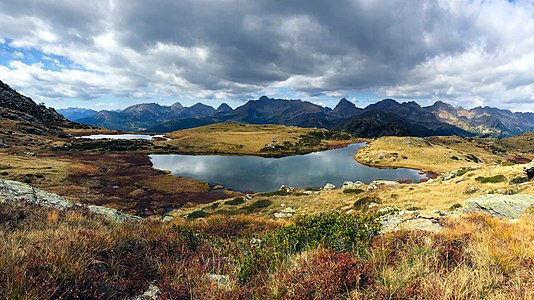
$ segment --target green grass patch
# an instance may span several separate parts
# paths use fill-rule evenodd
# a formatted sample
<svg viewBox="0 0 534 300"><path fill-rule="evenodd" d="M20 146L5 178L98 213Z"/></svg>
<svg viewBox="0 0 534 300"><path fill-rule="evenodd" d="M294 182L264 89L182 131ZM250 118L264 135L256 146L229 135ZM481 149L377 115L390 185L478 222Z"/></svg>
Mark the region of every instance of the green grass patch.
<svg viewBox="0 0 534 300"><path fill-rule="evenodd" d="M475 180L480 182L483 183L498 183L506 181L507 179L504 175L500 174L498 175L493 176L489 177L484 177L480 176L475 178Z"/></svg>
<svg viewBox="0 0 534 300"><path fill-rule="evenodd" d="M245 202L245 199L242 197L238 197L231 200L228 200L224 202L226 206L227 205L231 205L233 206L241 204Z"/></svg>
<svg viewBox="0 0 534 300"><path fill-rule="evenodd" d="M193 220L192 219L204 218L208 216L209 215L206 211L202 210L197 210L187 215L187 219Z"/></svg>
<svg viewBox="0 0 534 300"><path fill-rule="evenodd" d="M269 207L273 202L270 200L266 199L262 199L257 201L256 201L251 204L247 206L244 206L242 209L247 211L250 212L255 210Z"/></svg>
<svg viewBox="0 0 534 300"><path fill-rule="evenodd" d="M262 196L267 196L265 197L274 196L284 196L289 194L289 193L283 190L276 190L278 191L266 192L260 193L257 195Z"/></svg>
<svg viewBox="0 0 534 300"><path fill-rule="evenodd" d="M510 184L519 184L530 181L528 177L520 176L518 177L516 177L510 180Z"/></svg>

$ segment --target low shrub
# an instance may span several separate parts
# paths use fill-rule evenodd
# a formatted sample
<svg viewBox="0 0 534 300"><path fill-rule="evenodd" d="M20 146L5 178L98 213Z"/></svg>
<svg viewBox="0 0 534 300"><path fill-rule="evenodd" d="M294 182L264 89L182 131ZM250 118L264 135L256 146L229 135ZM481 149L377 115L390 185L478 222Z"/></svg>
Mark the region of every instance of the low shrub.
<svg viewBox="0 0 534 300"><path fill-rule="evenodd" d="M198 211L194 211L187 215L187 219L191 219L204 218L208 216L208 213L203 210L196 210Z"/></svg>
<svg viewBox="0 0 534 300"><path fill-rule="evenodd" d="M449 207L449 210L456 210L463 207L462 206L460 203L456 203L454 204Z"/></svg>
<svg viewBox="0 0 534 300"><path fill-rule="evenodd" d="M240 280L245 281L262 271L272 269L280 261L284 259L289 255L298 253L307 249L314 249L320 246L336 252L348 252L360 255L364 253L372 237L376 235L381 227L380 223L375 216L356 214L347 214L340 212L331 212L312 216L308 215L299 217L294 224L268 232L262 239L262 244L252 243L248 244L247 250L238 258L237 263L236 275Z"/></svg>
<svg viewBox="0 0 534 300"><path fill-rule="evenodd" d="M266 208L270 206L273 202L270 200L266 199L262 199L254 202L251 204L242 208L243 209L249 212L257 209Z"/></svg>
<svg viewBox="0 0 534 300"><path fill-rule="evenodd" d="M507 179L504 175L500 174L498 175L493 176L489 177L484 177L480 176L475 178L475 180L480 182L483 183L498 183L506 181Z"/></svg>
<svg viewBox="0 0 534 300"><path fill-rule="evenodd" d="M519 184L530 181L528 177L520 176L518 177L516 177L510 180L510 184Z"/></svg>
<svg viewBox="0 0 534 300"><path fill-rule="evenodd" d="M242 197L238 197L231 200L228 200L223 203L226 205L231 205L233 206L241 204L245 202L245 199Z"/></svg>
<svg viewBox="0 0 534 300"><path fill-rule="evenodd" d="M476 163L480 163L483 161L474 155L472 154L468 154L470 155L466 155L467 160L470 160Z"/></svg>
<svg viewBox="0 0 534 300"><path fill-rule="evenodd" d="M283 283L278 287L279 291L277 296L283 299L332 299L347 298L349 292L357 288L364 288L373 285L376 277L372 264L347 253L339 253L328 251L321 251L309 259L303 261L296 267L288 271L283 270L275 275L276 281Z"/></svg>
<svg viewBox="0 0 534 300"><path fill-rule="evenodd" d="M262 196L268 197L271 196L284 196L289 194L287 191L283 190L275 190L277 191L267 192L260 193L257 195Z"/></svg>

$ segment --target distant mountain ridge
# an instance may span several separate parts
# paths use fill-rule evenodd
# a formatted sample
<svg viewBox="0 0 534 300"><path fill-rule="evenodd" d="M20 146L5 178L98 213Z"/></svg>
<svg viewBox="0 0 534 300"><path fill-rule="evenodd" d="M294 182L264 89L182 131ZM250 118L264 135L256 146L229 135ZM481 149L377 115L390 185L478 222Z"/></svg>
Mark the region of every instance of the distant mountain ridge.
<svg viewBox="0 0 534 300"><path fill-rule="evenodd" d="M156 103L146 103L133 105L121 111L109 111L105 110L96 112L90 116L78 119L77 121L84 124L102 127L115 130L134 131L143 131L150 127L156 126L159 124L179 119L211 117L219 112L212 107L201 103L198 103L190 107L184 107L178 102L166 107ZM226 112L230 107L222 106L221 111Z"/></svg>
<svg viewBox="0 0 534 300"><path fill-rule="evenodd" d="M90 109L81 108L75 107L70 107L72 108L61 109L57 109L57 112L64 116L66 118L71 121L77 121L77 120L89 117L97 113L98 111Z"/></svg>
<svg viewBox="0 0 534 300"><path fill-rule="evenodd" d="M122 111L100 111L90 117L78 119L81 123L113 129L132 131L166 132L221 122L239 122L255 124L276 124L344 130L362 136L374 137L387 134L423 136L434 135L483 136L505 137L511 136L534 130L534 113L516 113L506 110L488 107L479 107L471 109L456 107L439 100L432 105L424 107L413 101L401 103L393 99L384 99L361 109L343 97L333 110L307 101L297 100L276 99L263 96L256 100L250 100L241 106L234 109L223 103L216 109L210 106L198 103L190 107L183 107L179 102L167 107L154 103L140 104L129 107Z"/></svg>

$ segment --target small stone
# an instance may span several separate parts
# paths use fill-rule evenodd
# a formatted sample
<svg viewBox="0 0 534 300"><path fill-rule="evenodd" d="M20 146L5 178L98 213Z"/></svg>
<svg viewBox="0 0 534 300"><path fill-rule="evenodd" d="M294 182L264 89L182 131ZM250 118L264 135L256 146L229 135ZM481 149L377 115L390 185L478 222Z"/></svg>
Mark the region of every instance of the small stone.
<svg viewBox="0 0 534 300"><path fill-rule="evenodd" d="M170 222L174 220L175 218L173 216L167 215L163 217L162 222Z"/></svg>
<svg viewBox="0 0 534 300"><path fill-rule="evenodd" d="M378 206L378 203L374 202L371 202L368 206L368 208L372 208Z"/></svg>
<svg viewBox="0 0 534 300"><path fill-rule="evenodd" d="M155 300L159 299L160 289L156 286L152 284L150 284L147 290L142 294L131 298L133 300Z"/></svg>
<svg viewBox="0 0 534 300"><path fill-rule="evenodd" d="M284 218L290 218L294 215L290 213L276 212L278 213L274 213L274 217L279 218L277 219Z"/></svg>
<svg viewBox="0 0 534 300"><path fill-rule="evenodd" d="M119 186L118 185L114 185L113 187L112 185L112 189L119 189Z"/></svg>
<svg viewBox="0 0 534 300"><path fill-rule="evenodd" d="M336 188L336 186L330 183L327 183L323 188L323 190L332 190Z"/></svg>
<svg viewBox="0 0 534 300"><path fill-rule="evenodd" d="M294 208L288 207L281 211L281 212L285 213L289 213L293 214L297 212Z"/></svg>
<svg viewBox="0 0 534 300"><path fill-rule="evenodd" d="M296 189L293 187L288 186L284 185L283 185L278 189L281 191L288 193L294 193Z"/></svg>
<svg viewBox="0 0 534 300"><path fill-rule="evenodd" d="M218 286L218 288L225 290L230 290L232 287L230 280L230 278L228 275L212 274L208 273L207 275L206 273L206 278L211 282Z"/></svg>
<svg viewBox="0 0 534 300"><path fill-rule="evenodd" d="M225 188L221 185L216 185L211 189L215 190L219 190Z"/></svg>

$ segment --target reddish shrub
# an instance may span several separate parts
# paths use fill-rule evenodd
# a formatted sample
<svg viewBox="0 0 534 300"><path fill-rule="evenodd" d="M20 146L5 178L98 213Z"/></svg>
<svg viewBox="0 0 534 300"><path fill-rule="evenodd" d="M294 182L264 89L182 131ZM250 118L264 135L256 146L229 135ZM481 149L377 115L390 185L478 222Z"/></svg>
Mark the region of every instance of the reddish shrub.
<svg viewBox="0 0 534 300"><path fill-rule="evenodd" d="M437 267L453 268L462 263L466 262L467 258L464 254L470 235L468 234L463 234L459 236L452 236L436 235L434 239L435 247L439 250L438 265Z"/></svg>
<svg viewBox="0 0 534 300"><path fill-rule="evenodd" d="M339 253L326 251L320 253L309 260L304 262L297 268L288 272L278 274L280 281L288 284L281 289L283 299L332 299L339 298L358 287L363 288L374 284L375 277L371 264L346 253Z"/></svg>

